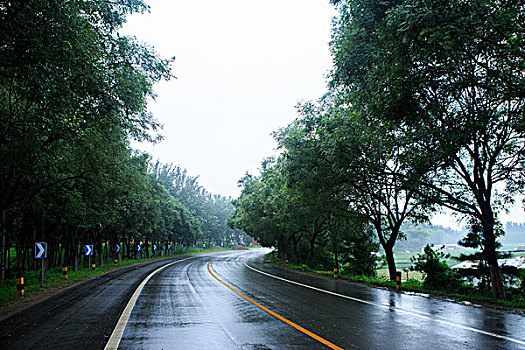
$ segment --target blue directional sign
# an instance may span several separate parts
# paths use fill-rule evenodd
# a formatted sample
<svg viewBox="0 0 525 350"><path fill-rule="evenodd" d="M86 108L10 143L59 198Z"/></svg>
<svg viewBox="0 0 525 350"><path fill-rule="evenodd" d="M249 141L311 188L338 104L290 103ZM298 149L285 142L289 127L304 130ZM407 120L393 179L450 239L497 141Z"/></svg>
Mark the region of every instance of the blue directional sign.
<svg viewBox="0 0 525 350"><path fill-rule="evenodd" d="M168 244L167 249L170 250L171 248L171 244Z"/></svg>
<svg viewBox="0 0 525 350"><path fill-rule="evenodd" d="M85 255L87 256L91 256L93 253L93 245L86 245L85 248Z"/></svg>
<svg viewBox="0 0 525 350"><path fill-rule="evenodd" d="M153 250L156 251L157 247L156 245L153 245Z"/></svg>
<svg viewBox="0 0 525 350"><path fill-rule="evenodd" d="M137 251L140 252L141 251L141 247L139 244L137 247Z"/></svg>
<svg viewBox="0 0 525 350"><path fill-rule="evenodd" d="M45 242L39 242L35 243L35 258L40 259L48 258L47 257L47 243Z"/></svg>
<svg viewBox="0 0 525 350"><path fill-rule="evenodd" d="M121 247L120 246L118 243L116 246L116 251L117 253L120 252Z"/></svg>
<svg viewBox="0 0 525 350"><path fill-rule="evenodd" d="M203 248L205 248L205 244L203 242Z"/></svg>

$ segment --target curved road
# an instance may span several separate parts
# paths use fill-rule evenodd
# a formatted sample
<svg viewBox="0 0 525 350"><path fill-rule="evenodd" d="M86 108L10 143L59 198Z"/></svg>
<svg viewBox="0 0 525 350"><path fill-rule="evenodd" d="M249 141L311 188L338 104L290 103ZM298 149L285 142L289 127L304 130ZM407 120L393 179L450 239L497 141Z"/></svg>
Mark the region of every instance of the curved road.
<svg viewBox="0 0 525 350"><path fill-rule="evenodd" d="M262 262L267 249L254 249L247 251L231 251L188 257L178 257L127 267L82 283L0 322L0 349L101 349L109 345L117 345L121 349L317 349L324 348L393 349L525 349L525 316L413 295L357 285L349 282L296 273ZM137 295L136 303L129 313L123 312L133 294ZM144 286L140 294L134 293L140 285ZM113 331L121 328L122 334ZM125 314L129 317L124 325ZM160 267L164 268L151 276ZM147 283L142 282L151 275ZM112 332L123 337L112 336Z"/></svg>
<svg viewBox="0 0 525 350"><path fill-rule="evenodd" d="M155 274L144 287L131 313L119 345L123 349L316 349L323 348L376 349L525 349L525 317L494 310L357 285L347 282L293 273L262 262L266 249L255 249L248 251L233 251L196 257L170 266ZM299 285L303 283L333 293L329 293Z"/></svg>

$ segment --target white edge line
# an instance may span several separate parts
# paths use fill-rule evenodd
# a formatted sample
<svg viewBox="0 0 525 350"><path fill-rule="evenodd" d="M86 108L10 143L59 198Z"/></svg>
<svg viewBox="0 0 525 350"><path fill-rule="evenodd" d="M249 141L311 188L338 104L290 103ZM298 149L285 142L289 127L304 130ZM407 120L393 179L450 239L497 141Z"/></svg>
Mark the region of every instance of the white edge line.
<svg viewBox="0 0 525 350"><path fill-rule="evenodd" d="M117 323L104 349L107 350L116 350L118 347L132 311L139 296L142 290L146 284L155 274L164 269L174 264L179 263L193 258L195 257L190 257L184 259L175 261L162 266L149 274L141 283L137 288L132 296L128 302Z"/></svg>
<svg viewBox="0 0 525 350"><path fill-rule="evenodd" d="M389 306L387 306L356 298L340 294L293 281L281 277L275 276L252 267L244 263L246 267L254 271L272 278L280 280L314 290L347 299L366 304L389 310L398 312L432 321L478 333L497 338L517 343L525 346L525 341L520 340L474 328L431 317L412 312Z"/></svg>

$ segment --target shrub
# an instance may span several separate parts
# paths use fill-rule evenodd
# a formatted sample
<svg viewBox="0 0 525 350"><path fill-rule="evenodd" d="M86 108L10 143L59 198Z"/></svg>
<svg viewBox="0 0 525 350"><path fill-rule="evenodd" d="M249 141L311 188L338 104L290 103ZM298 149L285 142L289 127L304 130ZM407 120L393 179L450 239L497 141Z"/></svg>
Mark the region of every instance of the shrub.
<svg viewBox="0 0 525 350"><path fill-rule="evenodd" d="M423 285L425 288L432 289L455 291L462 289L462 282L454 273L446 263L442 260L448 257L447 255L442 252L436 252L427 244L423 254L418 254L415 258L411 258L411 261L414 262L413 270L421 272L424 276L424 281Z"/></svg>

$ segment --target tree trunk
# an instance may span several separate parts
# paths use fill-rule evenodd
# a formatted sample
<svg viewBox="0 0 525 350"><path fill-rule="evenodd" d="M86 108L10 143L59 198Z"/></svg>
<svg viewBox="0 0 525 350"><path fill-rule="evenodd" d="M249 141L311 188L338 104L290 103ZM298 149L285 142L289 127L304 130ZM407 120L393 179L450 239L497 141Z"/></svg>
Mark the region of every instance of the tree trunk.
<svg viewBox="0 0 525 350"><path fill-rule="evenodd" d="M384 238L383 231L380 222L375 222L373 223L381 245L385 252L389 273L389 280L395 281L396 270L395 261L394 257L393 250L395 239L391 239L394 235L397 239L397 233L395 236L393 231L390 237L387 242Z"/></svg>
<svg viewBox="0 0 525 350"><path fill-rule="evenodd" d="M79 263L78 244L77 242L73 241L72 244L72 253L73 271L78 271Z"/></svg>
<svg viewBox="0 0 525 350"><path fill-rule="evenodd" d="M4 233L2 233L2 239L0 257L0 280L3 281L6 279L6 237Z"/></svg>
<svg viewBox="0 0 525 350"><path fill-rule="evenodd" d="M125 235L124 238L124 244L126 248L126 252L125 257L126 255L127 259L131 259L131 252L129 240L128 240Z"/></svg>
<svg viewBox="0 0 525 350"><path fill-rule="evenodd" d="M503 279L501 273L497 260L496 244L496 240L494 232L494 219L490 212L482 217L482 221L483 233L485 242L484 253L486 259L489 266L490 275L492 288L494 296L498 298L506 299L506 295L503 283Z"/></svg>
<svg viewBox="0 0 525 350"><path fill-rule="evenodd" d="M310 240L309 239L310 247L310 267L313 269L315 269L316 265L315 252L315 242L319 232L318 233L318 228L316 223L314 226L314 231L312 236Z"/></svg>
<svg viewBox="0 0 525 350"><path fill-rule="evenodd" d="M295 232L293 235L292 233L293 247L293 257L294 265L297 265L297 238Z"/></svg>
<svg viewBox="0 0 525 350"><path fill-rule="evenodd" d="M7 278L9 278L9 275L10 277L12 272L11 267L11 254L10 244L8 244L7 253Z"/></svg>
<svg viewBox="0 0 525 350"><path fill-rule="evenodd" d="M338 257L338 252L337 248L335 248L334 257L334 269L335 267L338 271L339 270Z"/></svg>
<svg viewBox="0 0 525 350"><path fill-rule="evenodd" d="M390 280L394 281L396 277L395 278L396 273L396 269L394 256L392 247L384 246L383 247L384 251L385 249L385 254L388 266Z"/></svg>
<svg viewBox="0 0 525 350"><path fill-rule="evenodd" d="M285 251L284 253L285 248L284 239L282 234L280 234L278 240L278 246L279 258L283 260L285 259Z"/></svg>
<svg viewBox="0 0 525 350"><path fill-rule="evenodd" d="M63 244L59 244L58 254L57 259L57 265L55 266L63 266L63 262L65 261L63 257L64 257L64 248Z"/></svg>
<svg viewBox="0 0 525 350"><path fill-rule="evenodd" d="M0 224L0 232L2 236L2 243L0 255L0 280L3 281L6 279L6 231L5 227L6 219L6 211L2 209L2 216Z"/></svg>
<svg viewBox="0 0 525 350"><path fill-rule="evenodd" d="M101 242L100 237L97 238L99 238L96 243L98 258L99 262L99 266L102 267L104 266L104 257L102 241Z"/></svg>
<svg viewBox="0 0 525 350"><path fill-rule="evenodd" d="M106 260L110 259L110 251L111 253L110 244L107 242L103 242L105 243L104 246L103 250L104 252L104 260Z"/></svg>

